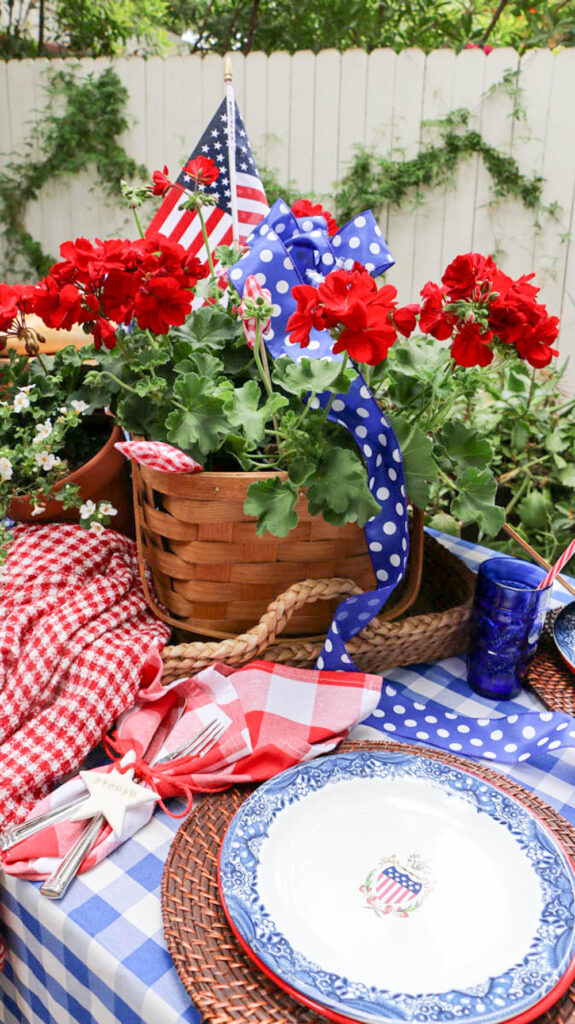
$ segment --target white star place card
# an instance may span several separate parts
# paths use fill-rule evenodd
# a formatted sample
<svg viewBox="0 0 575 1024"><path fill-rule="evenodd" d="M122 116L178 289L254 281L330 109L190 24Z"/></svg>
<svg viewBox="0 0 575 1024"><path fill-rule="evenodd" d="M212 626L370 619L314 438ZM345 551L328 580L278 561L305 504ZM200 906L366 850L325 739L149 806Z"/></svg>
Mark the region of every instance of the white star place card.
<svg viewBox="0 0 575 1024"><path fill-rule="evenodd" d="M81 771L79 774L89 793L89 797L70 819L75 821L93 817L100 813L104 816L116 835L121 836L126 810L131 807L158 800L157 794L147 787L133 782L132 771L123 773L114 768L111 772Z"/></svg>

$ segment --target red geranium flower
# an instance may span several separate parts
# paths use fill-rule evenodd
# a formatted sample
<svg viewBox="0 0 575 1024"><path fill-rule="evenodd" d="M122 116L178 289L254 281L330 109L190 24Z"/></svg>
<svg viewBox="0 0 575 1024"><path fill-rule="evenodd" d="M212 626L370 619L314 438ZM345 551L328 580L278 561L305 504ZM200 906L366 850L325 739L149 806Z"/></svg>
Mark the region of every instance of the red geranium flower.
<svg viewBox="0 0 575 1024"><path fill-rule="evenodd" d="M429 281L423 288L420 293L423 298L419 323L419 327L423 333L428 333L438 340L445 340L451 337L455 323L455 318L446 313L444 309L446 290Z"/></svg>
<svg viewBox="0 0 575 1024"><path fill-rule="evenodd" d="M339 229L337 223L331 213L323 208L321 204L313 204L309 199L302 199L295 202L291 208L292 213L298 218L313 216L322 216L326 221L329 237L335 235Z"/></svg>
<svg viewBox="0 0 575 1024"><path fill-rule="evenodd" d="M19 305L22 295L23 289L21 285L0 284L0 333L9 329L19 312Z"/></svg>
<svg viewBox="0 0 575 1024"><path fill-rule="evenodd" d="M33 310L44 322L47 326L60 329L70 329L74 324L84 322L87 318L83 306L83 297L81 292L74 284L66 284L62 285L55 279L49 275L36 288L33 301Z"/></svg>
<svg viewBox="0 0 575 1024"><path fill-rule="evenodd" d="M214 183L219 175L219 169L213 160L204 156L199 156L194 159L189 160L183 171L195 182L197 186L208 186Z"/></svg>
<svg viewBox="0 0 575 1024"><path fill-rule="evenodd" d="M493 338L493 334L489 332L482 334L480 327L477 323L466 323L457 330L451 346L451 355L455 363L464 367L485 366L493 360L493 351L488 347Z"/></svg>
<svg viewBox="0 0 575 1024"><path fill-rule="evenodd" d="M113 324L103 318L98 318L94 323L93 327L94 347L97 349L101 348L102 344L108 349L113 349L117 341L116 330Z"/></svg>
<svg viewBox="0 0 575 1024"><path fill-rule="evenodd" d="M168 169L167 165L164 165L163 171L158 170L154 171L152 176L153 182L152 189L152 194L156 196L165 196L172 186L172 183L168 176Z"/></svg>
<svg viewBox="0 0 575 1024"><path fill-rule="evenodd" d="M140 328L148 328L157 334L167 333L170 327L182 325L191 309L193 297L192 292L181 288L179 281L170 277L155 277L148 281L144 290L140 290L135 298L134 309Z"/></svg>
<svg viewBox="0 0 575 1024"><path fill-rule="evenodd" d="M451 300L476 298L480 297L477 291L478 286L487 281L489 285L498 269L490 257L485 257L475 253L468 253L457 257L447 268L442 278L443 283Z"/></svg>

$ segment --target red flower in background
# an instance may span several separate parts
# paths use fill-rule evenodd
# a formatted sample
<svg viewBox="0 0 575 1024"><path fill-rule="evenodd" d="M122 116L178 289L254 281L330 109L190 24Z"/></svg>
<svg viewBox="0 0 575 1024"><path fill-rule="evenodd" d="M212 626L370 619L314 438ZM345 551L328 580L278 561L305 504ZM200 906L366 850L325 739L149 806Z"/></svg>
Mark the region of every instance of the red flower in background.
<svg viewBox="0 0 575 1024"><path fill-rule="evenodd" d="M492 258L475 253L468 253L459 256L449 264L442 278L442 287L429 281L421 291L422 301L420 309L419 328L441 341L453 336L451 355L456 363L463 366L488 365L493 359L492 343L496 342L515 347L519 356L536 368L547 366L558 351L551 346L558 334L558 318L549 316L546 307L536 301L540 289L531 283L534 274L524 275L515 280L498 268Z"/></svg>
<svg viewBox="0 0 575 1024"><path fill-rule="evenodd" d="M184 169L184 173L188 175L194 181L197 186L208 186L214 183L219 175L219 170L214 161L207 157L199 156L194 159L189 160Z"/></svg>
<svg viewBox="0 0 575 1024"><path fill-rule="evenodd" d="M297 200L290 209L296 218L300 218L314 216L322 216L326 221L329 237L335 235L339 229L336 221L330 212L324 209L321 204L313 204L309 199Z"/></svg>
<svg viewBox="0 0 575 1024"><path fill-rule="evenodd" d="M172 277L157 277L152 278L136 294L134 304L134 312L140 327L144 329L149 328L155 333L162 334L167 333L170 327L183 324L191 309L193 298L192 292L184 290L177 279Z"/></svg>
<svg viewBox="0 0 575 1024"><path fill-rule="evenodd" d="M172 186L172 183L168 176L168 169L167 165L164 165L163 171L157 170L153 172L152 178L153 182L152 189L152 194L156 196L165 196Z"/></svg>

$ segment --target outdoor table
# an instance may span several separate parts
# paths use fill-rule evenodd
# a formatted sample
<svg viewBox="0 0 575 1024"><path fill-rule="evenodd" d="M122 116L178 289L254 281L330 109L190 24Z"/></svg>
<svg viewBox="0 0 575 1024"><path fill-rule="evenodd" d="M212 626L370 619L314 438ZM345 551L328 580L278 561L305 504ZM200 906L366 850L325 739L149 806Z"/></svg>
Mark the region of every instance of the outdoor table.
<svg viewBox="0 0 575 1024"><path fill-rule="evenodd" d="M39 895L39 884L5 876L2 897L3 935L7 948L5 971L0 976L0 1004L3 1024L68 1024L73 1021L82 1024L199 1024L200 1018L177 974L163 938L160 895L162 873L171 842L181 822L157 809L151 822L98 866L79 876L59 903ZM473 717L490 717L543 707L530 691L522 691L514 700L498 703L474 695L467 684L464 658L454 657L431 664L422 664L385 671L384 683L418 702L436 701L449 710ZM493 761L482 762L505 773L554 807L575 826L575 751L568 749L537 754L536 762L502 766ZM474 569L492 553L487 548L433 532L441 542ZM374 728L360 725L352 732L352 739L381 739L389 735ZM555 607L574 599L557 583L552 594Z"/></svg>

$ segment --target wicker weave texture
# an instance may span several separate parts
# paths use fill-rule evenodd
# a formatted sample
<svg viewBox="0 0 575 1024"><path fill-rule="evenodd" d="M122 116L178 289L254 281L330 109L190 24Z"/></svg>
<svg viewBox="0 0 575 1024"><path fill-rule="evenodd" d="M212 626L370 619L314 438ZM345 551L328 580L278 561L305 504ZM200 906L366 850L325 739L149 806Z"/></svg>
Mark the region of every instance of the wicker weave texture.
<svg viewBox="0 0 575 1024"><path fill-rule="evenodd" d="M363 531L355 524L334 527L319 516L311 516L303 491L297 506L299 525L284 538L257 535L255 519L242 511L249 485L255 481L285 474L255 473L202 473L195 475L164 473L133 464L133 480L138 546L151 570L158 597L168 611L168 622L192 633L215 637L235 636L252 626L262 615L271 600L292 584L302 580L341 577L353 579L363 591L374 589L376 582ZM400 615L414 600L420 584L423 518L418 509L412 516L410 561L407 575L392 605L394 615ZM326 632L338 602L328 601L301 605L290 620L288 633L296 637Z"/></svg>
<svg viewBox="0 0 575 1024"><path fill-rule="evenodd" d="M228 925L219 900L217 880L217 862L221 841L230 820L250 791L249 787L237 787L229 791L204 797L180 829L172 846L165 867L162 886L162 905L165 934L169 949L181 979L206 1024L320 1024L326 1019L300 1005L258 970L236 941ZM575 831L555 810L511 780L480 764L473 764L473 772L504 789L536 813L560 840L571 857L575 860ZM350 749L398 751L422 755L468 770L469 763L458 757L433 749L395 743L362 743L343 744L338 751ZM575 987L573 984L557 1005L539 1018L538 1024L572 1024L575 1020Z"/></svg>
<svg viewBox="0 0 575 1024"><path fill-rule="evenodd" d="M423 553L423 572L420 593L405 618L391 622L379 617L346 645L360 670L379 672L389 667L452 656L464 650L467 642L470 613L475 577L460 560L432 538L425 535ZM360 588L349 579L307 580L292 586L271 604L256 626L235 638L218 641L185 643L164 648L164 683L192 674L217 661L233 666L239 666L256 657L265 657L273 661L312 668L323 646L323 636L310 638L290 638L285 636L284 629L295 609L309 602L326 601L330 607L343 597L358 592Z"/></svg>

